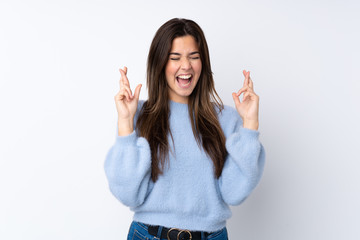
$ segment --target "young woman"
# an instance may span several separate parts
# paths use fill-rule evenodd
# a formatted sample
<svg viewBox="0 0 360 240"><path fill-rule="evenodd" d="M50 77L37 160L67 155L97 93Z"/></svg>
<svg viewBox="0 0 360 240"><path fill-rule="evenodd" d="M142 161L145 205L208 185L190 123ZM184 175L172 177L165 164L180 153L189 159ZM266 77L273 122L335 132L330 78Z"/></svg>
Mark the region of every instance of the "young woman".
<svg viewBox="0 0 360 240"><path fill-rule="evenodd" d="M114 97L118 114L118 126L116 140L106 157L105 170L111 192L115 197L134 211L134 218L129 230L128 239L211 239L215 240L227 239L226 220L231 217L230 205L237 205L244 201L260 180L264 168L265 152L259 140L258 119L259 97L255 94L249 72L243 71L245 79L242 88L236 93L232 93L236 109L223 105L215 90L207 44L202 30L194 21L183 19L172 19L160 27L152 42L148 57L147 73L148 101L139 101L141 85L137 85L133 95L127 75L127 68L120 69L120 92ZM242 101L238 98L243 93Z"/></svg>

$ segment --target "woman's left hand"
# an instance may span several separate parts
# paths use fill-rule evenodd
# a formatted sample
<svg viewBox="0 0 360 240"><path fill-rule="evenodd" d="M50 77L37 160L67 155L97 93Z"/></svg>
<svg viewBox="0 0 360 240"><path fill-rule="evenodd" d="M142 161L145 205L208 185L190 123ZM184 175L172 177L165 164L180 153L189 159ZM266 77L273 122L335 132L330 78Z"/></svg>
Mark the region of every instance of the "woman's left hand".
<svg viewBox="0 0 360 240"><path fill-rule="evenodd" d="M243 120L243 127L255 130L258 130L259 123L258 119L259 105L259 96L255 94L253 87L253 82L250 77L250 72L243 70L243 73L245 77L244 83L242 88L236 93L232 93L236 108L239 114ZM244 92L242 100L240 103L239 96Z"/></svg>

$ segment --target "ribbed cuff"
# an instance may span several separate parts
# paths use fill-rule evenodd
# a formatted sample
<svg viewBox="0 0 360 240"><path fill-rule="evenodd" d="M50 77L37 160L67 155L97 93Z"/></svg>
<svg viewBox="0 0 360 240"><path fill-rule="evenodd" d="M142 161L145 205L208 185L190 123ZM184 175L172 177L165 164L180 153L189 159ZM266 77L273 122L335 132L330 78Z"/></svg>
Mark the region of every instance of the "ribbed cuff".
<svg viewBox="0 0 360 240"><path fill-rule="evenodd" d="M117 134L116 139L116 143L114 144L118 145L118 144L122 146L127 145L133 145L136 140L137 136L136 135L135 129L133 132L128 135L124 136L118 136Z"/></svg>
<svg viewBox="0 0 360 240"><path fill-rule="evenodd" d="M255 139L253 138L257 139L259 138L260 132L257 130L250 129L248 128L240 127L239 129L239 133L243 136L245 136L246 138Z"/></svg>

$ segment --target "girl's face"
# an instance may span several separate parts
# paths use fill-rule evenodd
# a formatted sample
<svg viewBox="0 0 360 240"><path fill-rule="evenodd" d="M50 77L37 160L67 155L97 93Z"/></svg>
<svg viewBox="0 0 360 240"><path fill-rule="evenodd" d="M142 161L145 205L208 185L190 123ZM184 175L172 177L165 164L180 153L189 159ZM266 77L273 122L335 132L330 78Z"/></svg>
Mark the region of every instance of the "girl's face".
<svg viewBox="0 0 360 240"><path fill-rule="evenodd" d="M169 96L171 100L176 102L183 103L188 103L188 97L192 92L196 85L201 74L202 66L200 55L197 44L194 38L190 35L186 35L186 36L175 38L172 43L172 47L169 56L167 64L165 70L166 79L169 87Z"/></svg>

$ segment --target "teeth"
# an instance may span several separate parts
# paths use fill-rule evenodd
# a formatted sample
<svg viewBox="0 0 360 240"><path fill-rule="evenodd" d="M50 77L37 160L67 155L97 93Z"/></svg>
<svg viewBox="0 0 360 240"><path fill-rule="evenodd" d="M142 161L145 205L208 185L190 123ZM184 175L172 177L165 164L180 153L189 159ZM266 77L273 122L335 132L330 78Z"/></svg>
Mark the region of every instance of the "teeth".
<svg viewBox="0 0 360 240"><path fill-rule="evenodd" d="M190 74L188 75L181 75L177 77L183 79L188 79L193 75Z"/></svg>

